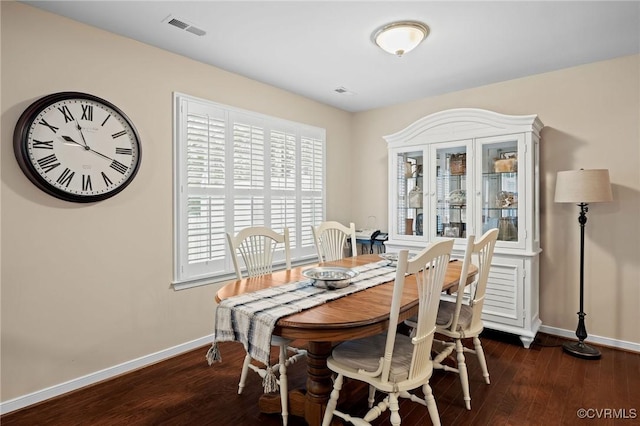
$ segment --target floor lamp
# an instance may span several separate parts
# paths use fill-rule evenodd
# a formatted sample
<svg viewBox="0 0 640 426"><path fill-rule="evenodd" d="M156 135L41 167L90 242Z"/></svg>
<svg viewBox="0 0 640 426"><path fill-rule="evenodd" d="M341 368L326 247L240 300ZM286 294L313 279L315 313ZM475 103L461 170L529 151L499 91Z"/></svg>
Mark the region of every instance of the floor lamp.
<svg viewBox="0 0 640 426"><path fill-rule="evenodd" d="M555 196L555 203L576 203L580 209L578 220L580 227L580 300L578 316L578 325L576 331L578 342L567 342L563 344L563 350L574 356L587 359L598 359L601 355L599 350L584 343L587 333L584 321L585 314L583 306L584 298L584 243L585 227L587 220L588 204L591 203L612 201L612 195L608 169L597 169L589 170L579 169L581 170L562 171L558 172L557 176Z"/></svg>

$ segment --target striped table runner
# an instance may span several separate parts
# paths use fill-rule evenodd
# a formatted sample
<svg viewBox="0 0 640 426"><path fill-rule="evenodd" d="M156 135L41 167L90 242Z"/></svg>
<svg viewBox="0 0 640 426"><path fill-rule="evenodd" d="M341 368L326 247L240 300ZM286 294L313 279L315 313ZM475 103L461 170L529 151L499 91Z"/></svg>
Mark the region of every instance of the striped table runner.
<svg viewBox="0 0 640 426"><path fill-rule="evenodd" d="M240 341L252 358L269 366L270 343L273 330L277 321L281 318L327 302L395 279L396 268L384 260L352 268L360 273L353 278L351 285L341 289L329 290L313 286L312 281L308 279L227 298L218 305L216 315L214 341L206 356L209 365L221 359L217 346L217 342L232 341Z"/></svg>

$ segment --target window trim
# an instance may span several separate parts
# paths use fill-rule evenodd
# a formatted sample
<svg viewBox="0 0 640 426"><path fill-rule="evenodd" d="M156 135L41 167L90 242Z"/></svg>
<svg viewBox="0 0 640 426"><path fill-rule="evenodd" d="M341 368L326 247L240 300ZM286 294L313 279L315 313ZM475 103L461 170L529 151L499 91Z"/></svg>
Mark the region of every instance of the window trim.
<svg viewBox="0 0 640 426"><path fill-rule="evenodd" d="M291 231L294 227L301 232L292 232L301 243L303 229L301 216L302 200L310 198L310 192L321 198L321 221L326 217L326 188L327 170L326 129L295 122L218 103L178 92L173 92L173 196L172 200L173 216L173 239L172 243L173 255L173 279L171 283L174 290L179 290L228 281L235 278L235 273L228 255L228 249L225 245L224 272L210 270L208 273L196 275L185 274L181 270L183 264L187 262L185 229L187 214L186 192L181 192L187 181L186 146L186 123L183 119L182 106L192 102L202 104L207 107L224 111L225 133L225 147L233 147L233 116L248 116L252 120L264 122L265 145L270 146L270 131L293 131L296 138L296 182L294 194L297 202L295 223L288 226ZM305 191L301 190L301 141L307 138L319 140L322 148L321 169L322 167L321 190ZM292 265L308 264L317 261L314 246L313 253L302 255L292 248ZM225 220L225 232L233 232L233 220ZM269 179L270 161L265 158L265 179ZM229 188L234 182L225 182L225 197L230 196ZM271 196L278 195L278 191L270 190L269 194L264 196L271 202ZM225 200L225 210L233 209L233 204ZM297 250L308 250L308 245ZM228 164L229 152L226 156ZM281 265L276 264L276 269ZM234 216L225 215L229 218Z"/></svg>

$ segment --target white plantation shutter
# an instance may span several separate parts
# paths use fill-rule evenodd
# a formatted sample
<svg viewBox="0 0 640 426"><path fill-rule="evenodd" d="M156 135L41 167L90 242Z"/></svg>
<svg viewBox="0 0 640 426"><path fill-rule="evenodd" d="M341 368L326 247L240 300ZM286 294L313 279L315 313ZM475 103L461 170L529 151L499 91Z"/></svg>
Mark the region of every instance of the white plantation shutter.
<svg viewBox="0 0 640 426"><path fill-rule="evenodd" d="M316 139L302 136L301 141L301 189L304 191L322 191L324 179L324 141L320 139Z"/></svg>
<svg viewBox="0 0 640 426"><path fill-rule="evenodd" d="M236 234L244 228L252 226L265 226L265 220L264 209L265 211L264 197L246 197L238 196L233 200L234 206L233 212L234 210L233 234Z"/></svg>
<svg viewBox="0 0 640 426"><path fill-rule="evenodd" d="M194 111L187 115L187 154L188 184L195 187L212 188L223 188L225 183L225 123L222 117L206 115Z"/></svg>
<svg viewBox="0 0 640 426"><path fill-rule="evenodd" d="M267 226L279 232L289 227L293 262L316 257L310 225L316 226L325 219L325 130L233 108L184 95L175 94L174 179L174 244L175 248L174 287L179 289L231 278L235 275L226 242L226 232L235 233L248 226Z"/></svg>
<svg viewBox="0 0 640 426"><path fill-rule="evenodd" d="M294 253L297 246L297 240L296 219L297 213L295 196L287 197L280 197L274 196L271 200L271 227L281 233L285 227L289 227L290 239L290 248Z"/></svg>
<svg viewBox="0 0 640 426"><path fill-rule="evenodd" d="M300 215L301 219L301 237L300 235L301 250L307 253L316 251L315 250L313 235L310 226L316 226L324 220L324 200L320 197L303 197Z"/></svg>
<svg viewBox="0 0 640 426"><path fill-rule="evenodd" d="M271 180L271 190L277 190L292 191L296 189L296 147L297 139L295 135L290 133L286 133L281 131L272 130L270 133L270 146L271 168L270 172Z"/></svg>
<svg viewBox="0 0 640 426"><path fill-rule="evenodd" d="M225 262L225 203L224 190L226 183L226 134L225 111L219 108L212 108L195 103L185 106L182 115L184 125L179 129L184 142L175 153L183 159L180 176L181 205L176 206L176 216L181 217L181 240L176 248L182 258L184 264L190 265L187 271L195 276L201 276L211 269L222 269Z"/></svg>
<svg viewBox="0 0 640 426"><path fill-rule="evenodd" d="M324 181L325 171L324 138L320 134L316 134L311 128L306 131L302 131L300 145L300 184L301 198L300 219L301 221L300 250L305 253L315 253L313 235L310 226L316 226L324 220L325 216L324 205Z"/></svg>
<svg viewBox="0 0 640 426"><path fill-rule="evenodd" d="M256 189L260 189L264 188L265 176L265 149L263 124L259 126L250 124L253 120L243 117L237 117L232 115L233 125L233 167L234 173L233 182L234 188Z"/></svg>
<svg viewBox="0 0 640 426"><path fill-rule="evenodd" d="M297 156L295 128L270 128L270 183L272 196L271 203L271 226L280 233L287 226L290 233L290 246L293 254L297 252L298 243L297 239L298 233L296 222L298 210L296 195L296 160Z"/></svg>
<svg viewBox="0 0 640 426"><path fill-rule="evenodd" d="M190 263L208 262L214 260L220 260L224 258L224 248L225 244L224 235L224 197L188 196L187 201L188 205L187 226L187 258Z"/></svg>

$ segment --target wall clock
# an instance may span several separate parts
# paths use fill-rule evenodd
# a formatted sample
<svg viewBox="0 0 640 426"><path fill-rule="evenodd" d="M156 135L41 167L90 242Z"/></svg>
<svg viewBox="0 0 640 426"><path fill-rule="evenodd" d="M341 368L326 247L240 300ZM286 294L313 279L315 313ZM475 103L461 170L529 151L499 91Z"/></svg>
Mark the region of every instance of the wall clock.
<svg viewBox="0 0 640 426"><path fill-rule="evenodd" d="M83 203L104 200L122 191L135 177L141 163L141 149L139 136L132 122L119 108L104 99L88 94L76 92L61 92L46 96L36 101L25 110L17 122L14 134L14 153L22 170L32 183L45 192L63 200Z"/></svg>

